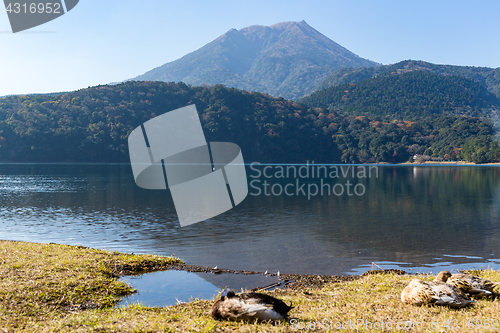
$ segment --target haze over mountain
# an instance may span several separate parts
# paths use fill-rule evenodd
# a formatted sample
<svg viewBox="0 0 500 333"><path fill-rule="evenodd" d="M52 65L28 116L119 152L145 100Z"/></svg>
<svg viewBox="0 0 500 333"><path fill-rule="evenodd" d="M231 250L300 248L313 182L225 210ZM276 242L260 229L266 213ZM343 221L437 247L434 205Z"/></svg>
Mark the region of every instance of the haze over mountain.
<svg viewBox="0 0 500 333"><path fill-rule="evenodd" d="M163 65L133 79L135 80L148 81L184 82L192 85L213 84L221 84L251 91L257 91L292 99L296 99L302 97L331 74L341 68L375 67L380 65L372 61L361 58L323 35L308 25L304 20L300 22L283 22L268 27L255 25L238 30L232 29L205 46L177 60Z"/></svg>

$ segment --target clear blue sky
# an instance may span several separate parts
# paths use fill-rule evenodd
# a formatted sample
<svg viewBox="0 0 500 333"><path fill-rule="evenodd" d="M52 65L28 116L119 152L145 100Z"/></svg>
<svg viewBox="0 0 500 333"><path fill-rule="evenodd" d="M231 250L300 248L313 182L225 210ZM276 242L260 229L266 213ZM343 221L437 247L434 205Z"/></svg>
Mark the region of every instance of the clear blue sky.
<svg viewBox="0 0 500 333"><path fill-rule="evenodd" d="M308 1L238 0L81 0L72 11L57 19L24 32L12 34L6 12L0 10L0 95L75 90L90 86L128 79L180 57L201 47L232 28L238 29L252 25L270 25L285 21L305 21L318 31L361 57L388 65L408 58L442 64L500 67L500 1L494 0L463 1L459 0L421 0L417 1L395 0L312 0Z"/></svg>

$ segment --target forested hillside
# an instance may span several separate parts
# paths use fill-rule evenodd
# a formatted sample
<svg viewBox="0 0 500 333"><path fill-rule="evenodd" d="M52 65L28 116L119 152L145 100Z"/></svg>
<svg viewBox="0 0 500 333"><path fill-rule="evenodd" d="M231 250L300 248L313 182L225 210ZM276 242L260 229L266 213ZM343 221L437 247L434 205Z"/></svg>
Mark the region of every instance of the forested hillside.
<svg viewBox="0 0 500 333"><path fill-rule="evenodd" d="M358 115L363 114L397 117L410 120L433 115L455 115L481 117L491 117L497 115L500 108L500 100L486 89L483 85L473 80L460 76L446 76L424 71L411 71L406 73L375 77L355 83L345 84L324 89L302 99L302 102L312 107L327 107L332 110Z"/></svg>
<svg viewBox="0 0 500 333"><path fill-rule="evenodd" d="M218 85L211 87L191 87L182 83L146 82L132 81L112 86L100 86L58 95L11 96L0 99L0 162L129 162L127 140L130 132L142 123L163 113L194 103L198 110L207 141L227 141L236 143L241 147L245 162L303 163L310 161L331 163L404 162L416 153L442 158L464 159L480 162L499 161L498 143L493 140L494 129L490 120L439 115L413 121L392 117L344 115L323 107L310 107L300 103L259 93L243 91ZM483 93L475 87L471 86L472 96ZM484 99L480 99L476 101L480 107Z"/></svg>
<svg viewBox="0 0 500 333"><path fill-rule="evenodd" d="M420 61L410 60L406 60L395 64L376 67L348 68L343 68L333 73L315 87L312 92L315 92L327 88L347 83L356 83L371 78L405 73L412 71L419 71L430 72L435 74L461 76L471 79L483 85L490 92L500 98L500 68L496 68L465 66L441 65Z"/></svg>
<svg viewBox="0 0 500 333"><path fill-rule="evenodd" d="M196 105L208 141L229 141L239 144L247 158L261 161L304 161L311 159L327 161L337 159L333 141L325 142L322 128L313 124L318 114L303 105L280 98L276 99L268 95L225 88L219 85L208 88L188 86L182 83L144 82L129 82L118 85L95 87L57 96L34 95L26 96L13 96L0 99L0 161L29 161L128 162L127 137L132 130L144 122L161 114L191 104Z"/></svg>

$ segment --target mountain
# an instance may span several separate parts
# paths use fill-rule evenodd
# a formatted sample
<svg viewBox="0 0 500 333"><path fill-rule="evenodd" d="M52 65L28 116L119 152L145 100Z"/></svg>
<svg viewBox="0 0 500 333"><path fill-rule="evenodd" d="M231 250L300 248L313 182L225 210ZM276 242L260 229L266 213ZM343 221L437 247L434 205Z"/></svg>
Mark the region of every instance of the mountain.
<svg viewBox="0 0 500 333"><path fill-rule="evenodd" d="M205 46L175 61L167 63L133 79L141 81L149 81L182 82L193 85L209 84L207 85L221 84L251 91L257 91L292 99L300 98L310 91L330 74L341 68L350 67L378 67L377 63L361 58L323 35L308 25L304 20L300 22L285 22L269 26L261 26L255 25L238 30L232 29Z"/></svg>
<svg viewBox="0 0 500 333"><path fill-rule="evenodd" d="M332 110L356 114L367 114L412 119L424 117L431 115L452 115L496 118L500 110L500 100L480 83L462 76L434 74L428 71L415 70L411 71L395 72L388 75L381 75L355 83L346 83L321 90L300 100L311 107L327 107Z"/></svg>
<svg viewBox="0 0 500 333"><path fill-rule="evenodd" d="M386 76L396 74L400 74L412 71L423 71L443 75L449 75L462 76L477 81L487 88L493 94L500 98L500 67L495 69L486 67L463 66L443 65L434 64L422 61L406 60L395 64L376 67L358 68L344 68L340 69L329 76L315 87L312 92L318 91L330 87L346 83L356 83L370 78Z"/></svg>

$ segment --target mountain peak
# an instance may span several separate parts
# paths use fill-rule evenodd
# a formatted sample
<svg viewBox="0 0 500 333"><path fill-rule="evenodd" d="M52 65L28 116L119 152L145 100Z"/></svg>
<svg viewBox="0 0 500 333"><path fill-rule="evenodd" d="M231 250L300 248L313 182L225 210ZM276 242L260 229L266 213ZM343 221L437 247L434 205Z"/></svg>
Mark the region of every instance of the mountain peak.
<svg viewBox="0 0 500 333"><path fill-rule="evenodd" d="M231 29L207 45L175 61L163 65L134 79L141 80L182 81L189 84L198 85L203 83L214 84L221 83L230 87L263 92L276 96L291 98L300 98L310 91L317 84L338 69L346 67L374 67L378 64L359 57L336 43L317 31L303 20L299 22L290 21L274 24L270 26L254 25L237 30Z"/></svg>
<svg viewBox="0 0 500 333"><path fill-rule="evenodd" d="M245 35L250 34L258 33L261 31L298 31L298 29L302 29L316 31L312 27L307 24L304 20L300 21L301 22L289 21L283 22L271 25L272 26L254 25L237 30Z"/></svg>
<svg viewBox="0 0 500 333"><path fill-rule="evenodd" d="M269 27L271 28L289 28L295 26L300 26L311 27L304 21L306 20L303 20L299 22L293 21L287 21L274 24Z"/></svg>

